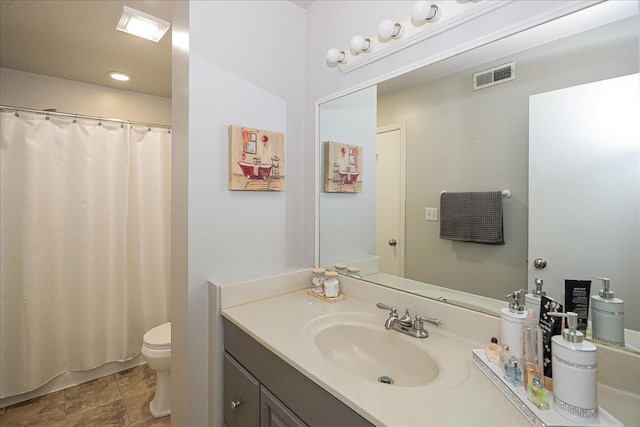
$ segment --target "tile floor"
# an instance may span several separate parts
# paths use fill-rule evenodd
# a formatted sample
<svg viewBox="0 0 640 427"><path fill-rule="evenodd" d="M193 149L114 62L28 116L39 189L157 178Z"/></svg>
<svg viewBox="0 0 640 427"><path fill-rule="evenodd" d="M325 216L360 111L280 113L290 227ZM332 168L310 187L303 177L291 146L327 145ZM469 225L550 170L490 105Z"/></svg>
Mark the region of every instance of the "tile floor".
<svg viewBox="0 0 640 427"><path fill-rule="evenodd" d="M0 409L0 427L25 426L69 427L74 426L120 426L153 427L170 426L170 416L157 419L152 417L149 411L149 404L155 394L156 380L156 373L145 364L137 367L59 391L5 408Z"/></svg>

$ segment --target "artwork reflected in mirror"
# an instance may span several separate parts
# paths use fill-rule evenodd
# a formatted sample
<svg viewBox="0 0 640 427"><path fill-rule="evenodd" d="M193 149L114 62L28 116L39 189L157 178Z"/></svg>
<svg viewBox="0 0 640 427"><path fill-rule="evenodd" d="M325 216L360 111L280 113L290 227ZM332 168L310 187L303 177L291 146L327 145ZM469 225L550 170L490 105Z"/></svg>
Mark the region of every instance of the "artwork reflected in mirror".
<svg viewBox="0 0 640 427"><path fill-rule="evenodd" d="M362 192L362 157L363 147L350 145L345 143L325 141L325 191L333 193L358 193Z"/></svg>
<svg viewBox="0 0 640 427"><path fill-rule="evenodd" d="M284 191L285 187L284 160L285 147L283 133L240 126L233 125L229 127L229 155L230 159L229 170L229 189L245 191Z"/></svg>

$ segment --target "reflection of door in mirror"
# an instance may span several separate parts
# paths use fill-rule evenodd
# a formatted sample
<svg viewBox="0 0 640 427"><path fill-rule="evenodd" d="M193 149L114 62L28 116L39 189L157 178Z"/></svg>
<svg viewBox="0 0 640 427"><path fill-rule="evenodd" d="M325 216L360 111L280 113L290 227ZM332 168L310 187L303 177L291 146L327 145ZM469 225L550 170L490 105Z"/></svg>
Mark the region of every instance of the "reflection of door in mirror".
<svg viewBox="0 0 640 427"><path fill-rule="evenodd" d="M638 262L640 227L640 100L639 74L620 77L535 95L530 98L529 169L529 284L537 277L554 286L551 297L561 301L565 279L593 280L591 294L598 294L601 285L593 276L608 277L616 296L636 307L640 297L640 268ZM635 309L625 311L625 327L640 331L640 313ZM536 269L531 265L537 256L549 261L545 269Z"/></svg>
<svg viewBox="0 0 640 427"><path fill-rule="evenodd" d="M377 128L376 176L376 254L379 258L379 272L404 277L404 243L405 169L406 131L404 123L398 123Z"/></svg>

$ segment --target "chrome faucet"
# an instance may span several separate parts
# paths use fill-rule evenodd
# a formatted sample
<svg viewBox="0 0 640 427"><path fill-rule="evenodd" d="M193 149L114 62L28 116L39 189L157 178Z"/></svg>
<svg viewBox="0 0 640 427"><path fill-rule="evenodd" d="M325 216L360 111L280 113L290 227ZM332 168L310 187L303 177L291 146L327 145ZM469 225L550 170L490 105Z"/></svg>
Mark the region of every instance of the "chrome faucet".
<svg viewBox="0 0 640 427"><path fill-rule="evenodd" d="M428 338L428 333L424 328L424 322L425 322L438 326L445 324L440 320L424 316L416 315L413 322L409 313L409 308L405 309L405 313L402 317L398 317L398 313L397 308L381 303L377 303L376 306L381 309L390 310L389 318L384 322L385 329L389 330L390 329L398 331L417 338Z"/></svg>

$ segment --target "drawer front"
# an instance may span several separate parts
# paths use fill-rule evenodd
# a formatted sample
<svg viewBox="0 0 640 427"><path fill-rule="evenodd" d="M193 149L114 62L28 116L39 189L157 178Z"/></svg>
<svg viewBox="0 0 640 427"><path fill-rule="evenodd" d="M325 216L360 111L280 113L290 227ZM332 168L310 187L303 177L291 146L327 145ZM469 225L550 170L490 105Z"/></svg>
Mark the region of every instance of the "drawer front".
<svg viewBox="0 0 640 427"><path fill-rule="evenodd" d="M224 360L224 421L228 427L237 427L258 426L260 418L260 383L234 359L225 351Z"/></svg>
<svg viewBox="0 0 640 427"><path fill-rule="evenodd" d="M263 386L261 389L261 422L260 427L307 427L305 423L299 418Z"/></svg>

